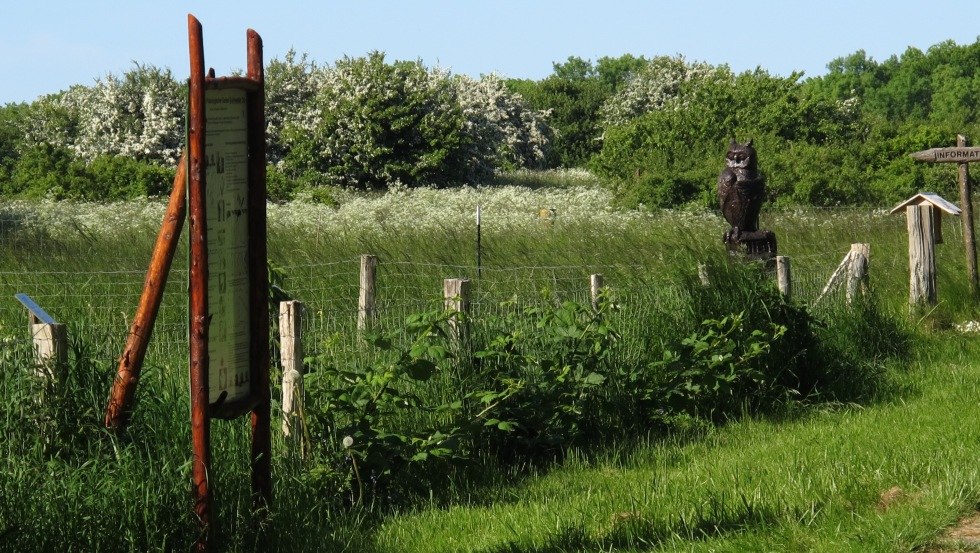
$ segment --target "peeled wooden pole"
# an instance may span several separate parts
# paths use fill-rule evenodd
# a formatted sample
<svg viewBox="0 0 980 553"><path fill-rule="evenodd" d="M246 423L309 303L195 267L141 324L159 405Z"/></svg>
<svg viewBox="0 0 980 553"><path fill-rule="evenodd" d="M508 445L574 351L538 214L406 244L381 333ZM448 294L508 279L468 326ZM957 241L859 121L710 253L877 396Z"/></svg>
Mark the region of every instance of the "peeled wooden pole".
<svg viewBox="0 0 980 553"><path fill-rule="evenodd" d="M190 262L189 279L189 358L192 448L192 492L195 513L200 525L201 533L195 545L198 551L207 551L212 509L212 497L209 479L211 461L210 448L209 385L208 366L209 362L208 341L208 267L205 177L205 141L206 131L205 108L205 81L202 25L192 14L188 16L190 70L188 124L188 210Z"/></svg>
<svg viewBox="0 0 980 553"><path fill-rule="evenodd" d="M110 395L105 415L105 427L118 431L126 430L131 414L137 385L153 327L157 316L186 213L186 153L179 161L168 206L155 245L145 280L142 295L129 332L126 345L120 358L116 377Z"/></svg>

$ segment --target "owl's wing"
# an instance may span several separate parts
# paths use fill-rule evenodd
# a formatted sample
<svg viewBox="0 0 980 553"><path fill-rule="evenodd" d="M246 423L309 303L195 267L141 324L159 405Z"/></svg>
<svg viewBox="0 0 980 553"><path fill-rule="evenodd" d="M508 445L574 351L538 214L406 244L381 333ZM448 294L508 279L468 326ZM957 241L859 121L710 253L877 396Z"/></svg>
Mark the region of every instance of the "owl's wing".
<svg viewBox="0 0 980 553"><path fill-rule="evenodd" d="M723 210L730 193L736 182L736 174L729 168L725 168L719 176L717 186L717 193L719 202Z"/></svg>

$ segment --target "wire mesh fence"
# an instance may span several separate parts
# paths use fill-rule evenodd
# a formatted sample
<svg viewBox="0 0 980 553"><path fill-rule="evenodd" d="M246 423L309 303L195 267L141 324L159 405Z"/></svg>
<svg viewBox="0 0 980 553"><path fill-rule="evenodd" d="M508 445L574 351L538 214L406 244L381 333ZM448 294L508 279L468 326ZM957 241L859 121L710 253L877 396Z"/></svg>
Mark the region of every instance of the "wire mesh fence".
<svg viewBox="0 0 980 553"><path fill-rule="evenodd" d="M472 279L471 319L476 322L498 316L510 309L572 301L585 305L591 303L590 274L603 274L604 286L617 305L617 326L624 335L638 330L644 322L685 307L684 289L651 268L637 265L482 267L401 261L386 263L382 260L377 267L374 329L385 333L399 328L410 315L444 308L443 279L452 278ZM101 363L114 364L122 352L144 283L145 271L68 272L0 272L0 334L26 336L28 321L25 309L13 298L16 293L26 293L60 322L68 325L70 339L84 342L87 352ZM364 351L358 333L359 257L333 262L298 264L275 268L274 280L290 298L302 301L306 306L303 322L304 340L310 353L335 353ZM147 353L146 367L179 367L187 360L187 270L176 268L170 274ZM818 298L828 279L847 251L793 257L793 296L804 304ZM822 301L830 304L843 302L843 290L837 290ZM271 317L276 317L279 310L271 309Z"/></svg>

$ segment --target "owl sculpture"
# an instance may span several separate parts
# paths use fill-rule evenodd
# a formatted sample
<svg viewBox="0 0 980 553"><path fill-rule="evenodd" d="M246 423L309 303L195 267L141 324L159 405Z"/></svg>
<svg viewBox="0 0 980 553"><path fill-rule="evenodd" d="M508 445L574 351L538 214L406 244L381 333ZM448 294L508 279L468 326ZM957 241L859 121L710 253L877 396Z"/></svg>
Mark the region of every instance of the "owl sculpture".
<svg viewBox="0 0 980 553"><path fill-rule="evenodd" d="M719 176L717 188L718 198L723 215L732 228L724 234L724 240L728 243L738 243L741 239L741 233L758 231L759 215L765 195L765 183L763 175L758 171L756 152L751 139L743 145L732 140L726 155L726 166Z"/></svg>

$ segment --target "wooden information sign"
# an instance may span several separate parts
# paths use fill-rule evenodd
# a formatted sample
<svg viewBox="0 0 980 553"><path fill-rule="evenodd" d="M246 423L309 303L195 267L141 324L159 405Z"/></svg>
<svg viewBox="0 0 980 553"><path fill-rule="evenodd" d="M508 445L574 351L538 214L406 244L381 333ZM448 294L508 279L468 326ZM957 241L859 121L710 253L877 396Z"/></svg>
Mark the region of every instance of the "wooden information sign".
<svg viewBox="0 0 980 553"><path fill-rule="evenodd" d="M964 163L980 161L980 147L949 147L947 148L934 148L917 152L910 154L915 160L933 163Z"/></svg>
<svg viewBox="0 0 980 553"><path fill-rule="evenodd" d="M213 69L205 77L202 29L197 19L188 15L190 66L187 154L187 207L190 243L190 376L193 455L192 472L195 512L203 528L197 549L206 550L212 516L210 426L211 418L233 419L250 412L252 436L251 454L253 506L260 511L271 504L271 452L269 366L269 330L266 225L264 78L261 37L250 29L248 33L247 77L214 77Z"/></svg>
<svg viewBox="0 0 980 553"><path fill-rule="evenodd" d="M247 32L247 76L215 78L213 70L204 73L203 34L201 24L193 15L188 15L188 38L191 70L189 78L187 144L175 177L174 186L154 250L140 300L110 394L105 417L106 427L121 433L129 421L143 360L186 214L189 237L189 360L191 419L193 450L192 473L195 514L202 528L195 549L207 551L212 517L210 426L212 418L233 419L250 413L253 506L259 514L271 505L271 411L267 253L266 238L266 154L264 76L261 37L250 28Z"/></svg>
<svg viewBox="0 0 980 553"><path fill-rule="evenodd" d="M235 88L214 88L205 91L206 149L206 185L208 288L208 307L211 318L208 348L209 405L222 407L247 401L251 395L251 380L249 372L250 339L249 330L249 276L248 272L249 244L247 196L249 187L248 164L246 91Z"/></svg>
<svg viewBox="0 0 980 553"><path fill-rule="evenodd" d="M968 170L968 163L980 161L980 147L968 147L966 137L962 135L957 135L957 147L936 148L915 152L909 155L916 160L931 163L958 163L958 178L962 216L963 233L967 267L968 277L974 301L980 296L980 277L978 277L978 266L974 234L974 228L972 204L972 193Z"/></svg>

